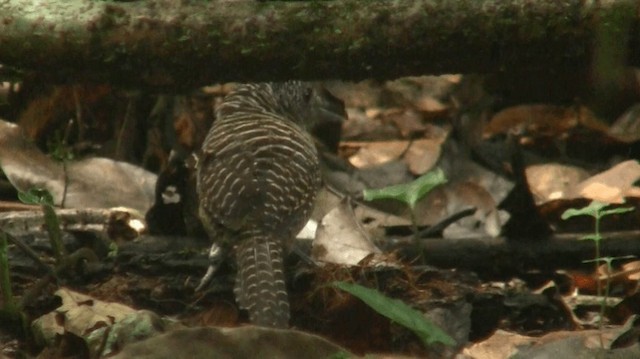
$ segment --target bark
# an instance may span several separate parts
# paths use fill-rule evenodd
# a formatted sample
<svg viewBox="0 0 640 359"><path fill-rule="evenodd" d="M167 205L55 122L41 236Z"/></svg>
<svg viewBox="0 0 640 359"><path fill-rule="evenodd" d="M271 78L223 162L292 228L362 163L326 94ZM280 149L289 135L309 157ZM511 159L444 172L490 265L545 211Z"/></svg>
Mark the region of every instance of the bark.
<svg viewBox="0 0 640 359"><path fill-rule="evenodd" d="M124 293L132 297L140 306L143 302L147 308L164 311L169 307L173 313L182 309L194 300L193 290L208 266L206 255L209 245L208 240L190 237L144 236L134 241L121 243L114 262L104 259L83 268L85 276L109 275L117 283ZM546 241L530 242L507 242L503 239L429 240L417 247L413 241L396 243L396 252L414 260L418 255L416 249L421 250L425 263L432 266L473 271L486 279L510 278L537 272L549 273L562 269L580 269L591 271L595 264L582 262L593 258L593 241L580 241L578 236L555 236ZM9 255L12 266L12 276L19 279L16 284L19 292L30 291L40 293L31 288L34 282L43 275L40 263L13 249ZM615 256L640 255L640 243L637 232L625 232L616 234L606 234L606 238L602 243L602 256ZM234 273L230 266L223 265L208 290L215 295L231 301ZM296 267L296 277L300 280L301 267ZM91 247L87 242L87 236L81 239L85 247ZM379 269L370 268L376 273Z"/></svg>
<svg viewBox="0 0 640 359"><path fill-rule="evenodd" d="M386 248L390 251L395 251L404 257L413 260L421 254L426 264L440 268L453 268L472 271L486 278L497 278L512 277L537 271L548 272L577 269L591 271L595 263L585 261L594 260L594 242L581 239L582 235L564 234L553 236L546 240L534 241L508 241L503 238L488 238L449 240L437 239L425 241L416 246L414 242L397 242L394 248ZM205 254L209 246L206 240L188 237L166 237L144 236L138 240L121 244L118 251L118 263L122 271L154 273L163 273L168 276L177 272L191 274L194 278L191 284L195 286L200 275L204 274L208 263ZM640 243L637 230L614 233L605 233L605 239L601 243L601 257L640 256ZM291 253L294 258L299 254Z"/></svg>
<svg viewBox="0 0 640 359"><path fill-rule="evenodd" d="M639 64L636 0L627 0L586 2L579 0L481 0L329 1L269 2L249 0L227 1L189 1L155 0L127 2L113 2L89 0L54 0L43 2L28 0L2 0L0 4L0 63L13 69L38 70L60 79L78 79L157 87L190 87L214 82L338 78L348 80L368 78L393 78L407 75L470 72L478 73L527 69L558 72L590 68L594 45L603 42L615 46L598 59L598 63L623 62L628 58Z"/></svg>
<svg viewBox="0 0 640 359"><path fill-rule="evenodd" d="M427 264L442 268L454 268L473 271L483 276L494 277L512 276L533 271L554 271L560 269L592 269L595 264L585 261L594 259L594 242L587 240L581 240L583 235L571 234L559 234L547 239L525 241L507 240L503 238L487 238L448 240L438 239L421 242L419 246L411 246L401 242L388 250L397 250L404 258L416 258L421 255ZM620 257L632 255L640 256L640 243L637 231L628 231L615 233L604 233L605 239L601 241L601 257Z"/></svg>

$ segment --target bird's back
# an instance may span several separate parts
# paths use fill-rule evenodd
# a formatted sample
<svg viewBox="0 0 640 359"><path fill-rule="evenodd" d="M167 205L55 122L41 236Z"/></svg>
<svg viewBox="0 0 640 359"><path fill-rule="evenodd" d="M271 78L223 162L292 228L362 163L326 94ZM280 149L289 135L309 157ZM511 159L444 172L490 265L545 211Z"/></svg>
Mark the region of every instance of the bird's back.
<svg viewBox="0 0 640 359"><path fill-rule="evenodd" d="M238 272L234 292L241 307L248 310L252 322L259 325L287 327L289 319L289 307L283 267L283 248L305 224L309 217L321 182L318 156L312 138L301 125L309 120L301 117L314 111L305 111L302 89L299 83L293 83L289 89L268 84L244 85L228 96L218 109L216 120L204 143L198 167L198 191L200 198L200 216L213 240L228 241L235 246ZM292 90L288 98L285 90Z"/></svg>
<svg viewBox="0 0 640 359"><path fill-rule="evenodd" d="M207 174L201 175L200 184L211 195L202 197L201 207L208 217L214 218L214 225L233 230L240 228L257 228L274 233L293 235L304 225L312 208L316 192L320 184L320 178L318 158L313 141L309 134L295 124L274 114L252 113L245 108L242 117L218 118L207 138L199 167L208 167Z"/></svg>

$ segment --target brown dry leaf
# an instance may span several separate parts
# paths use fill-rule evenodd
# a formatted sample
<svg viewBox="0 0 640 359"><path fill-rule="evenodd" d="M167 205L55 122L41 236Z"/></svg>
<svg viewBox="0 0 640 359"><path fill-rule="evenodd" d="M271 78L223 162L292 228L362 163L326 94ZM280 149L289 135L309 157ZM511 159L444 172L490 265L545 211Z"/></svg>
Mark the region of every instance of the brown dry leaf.
<svg viewBox="0 0 640 359"><path fill-rule="evenodd" d="M622 142L628 143L640 140L640 104L636 104L629 109L612 124L608 132L610 136Z"/></svg>
<svg viewBox="0 0 640 359"><path fill-rule="evenodd" d="M415 107L420 111L430 113L442 113L448 110L450 106L448 106L441 101L429 95L424 95L417 98L414 103Z"/></svg>
<svg viewBox="0 0 640 359"><path fill-rule="evenodd" d="M391 81L385 82L385 99L393 104L403 107L412 107L428 113L431 112L436 112L440 113L448 108L444 103L448 100L450 95L462 78L458 75L442 75L440 76L422 76L404 77Z"/></svg>
<svg viewBox="0 0 640 359"><path fill-rule="evenodd" d="M357 142L345 142L340 145L344 148L359 148L355 154L349 157L349 162L357 168L366 168L384 164L385 163L402 158L407 165L411 173L417 175L422 175L432 168L438 160L440 156L441 146L444 141L444 137L432 139L423 139L412 141Z"/></svg>
<svg viewBox="0 0 640 359"><path fill-rule="evenodd" d="M62 300L62 305L54 311L36 319L32 325L35 335L50 346L55 344L58 336L68 332L82 338L88 335L93 331L99 328L110 326L130 314L135 312L135 310L127 306L117 303L113 303L103 302L86 295L71 291L65 288L62 288L55 292Z"/></svg>
<svg viewBox="0 0 640 359"><path fill-rule="evenodd" d="M391 122L396 126L403 138L410 137L413 133L425 131L426 125L423 123L422 116L416 112L412 110L397 108L393 108L388 110L383 111L381 115L381 120L384 122Z"/></svg>
<svg viewBox="0 0 640 359"><path fill-rule="evenodd" d="M31 142L25 138L19 126L0 120L0 166L11 183L20 191L27 191L32 188L45 188L52 194L55 204L70 208L110 208L119 206L133 208L144 214L154 202L156 175L134 165L105 158L91 158L63 163L54 160L44 154Z"/></svg>
<svg viewBox="0 0 640 359"><path fill-rule="evenodd" d="M143 215L132 209L119 207L105 209L88 208L80 209L54 209L62 231L97 233L114 241L131 240L139 236L146 228ZM45 231L45 217L41 208L35 208L30 210L0 212L0 229L15 236L26 236Z"/></svg>
<svg viewBox="0 0 640 359"><path fill-rule="evenodd" d="M628 279L637 281L640 280L640 261L631 261L633 262L629 262L622 265L622 271L628 274Z"/></svg>
<svg viewBox="0 0 640 359"><path fill-rule="evenodd" d="M530 132L540 134L559 136L578 125L581 124L593 129L601 131L607 131L606 126L600 123L589 109L583 106L576 108L575 106L565 107L538 104L536 105L523 105L507 108L497 113L484 128L484 137L488 138L497 134L506 133L515 129L519 132Z"/></svg>
<svg viewBox="0 0 640 359"><path fill-rule="evenodd" d="M69 335L83 340L92 358L102 357L129 343L141 340L157 334L171 328L180 327L179 324L164 320L154 313L146 310L137 311L123 304L112 302L104 302L83 294L75 292L65 288L61 288L55 293L62 299L62 305L53 311L35 320L31 326L38 341L50 347L58 346L63 337Z"/></svg>
<svg viewBox="0 0 640 359"><path fill-rule="evenodd" d="M533 165L526 168L527 181L535 200L538 205L552 200L561 199L566 197L568 191L576 185L589 177L588 172L580 168L573 166L550 163L549 164Z"/></svg>
<svg viewBox="0 0 640 359"><path fill-rule="evenodd" d="M463 354L476 359L484 359L509 358L513 355L518 353L518 348L524 346L530 346L537 342L538 338L525 336L515 333L508 332L498 329L491 337L486 340L474 344L463 350Z"/></svg>
<svg viewBox="0 0 640 359"><path fill-rule="evenodd" d="M433 225L461 211L472 208L476 208L474 215L463 218L447 227L443 234L447 238L457 238L481 235L487 235L495 237L500 234L502 223L506 222L506 213L499 212L496 202L490 193L481 186L471 181L459 181L441 186L432 191L416 205L415 212L419 225Z"/></svg>
<svg viewBox="0 0 640 359"><path fill-rule="evenodd" d="M373 230L377 228L383 227L406 226L411 225L411 221L407 218L401 217L381 211L375 209L367 206L359 205L354 210L355 215L359 222L360 223L365 223L361 226L368 230Z"/></svg>
<svg viewBox="0 0 640 359"><path fill-rule="evenodd" d="M475 344L465 349L463 353L476 359L513 358L596 358L600 357L623 358L635 358L640 357L640 346L636 343L630 347L613 350L607 349L612 341L624 332L625 328L618 327L610 329L574 331L560 331L550 333L541 337L530 337L498 330L493 336L486 340ZM604 338L605 348L601 348L600 337Z"/></svg>
<svg viewBox="0 0 640 359"><path fill-rule="evenodd" d="M341 81L326 81L323 84L329 91L344 102L346 107L368 108L375 107L380 105L380 97L382 90L381 85L373 80L367 80L356 83Z"/></svg>
<svg viewBox="0 0 640 359"><path fill-rule="evenodd" d="M347 198L326 215L322 220L318 228L312 248L312 258L325 262L347 265L356 265L363 259L372 254L380 254L381 252L370 240L356 219L354 212Z"/></svg>
<svg viewBox="0 0 640 359"><path fill-rule="evenodd" d="M380 114L380 109L369 109L366 111L356 108L346 108L347 116L348 120L343 123L342 130L342 139L349 140L363 139L370 140L378 138L389 138L389 136L395 136L397 130L395 127L385 124L376 117Z"/></svg>
<svg viewBox="0 0 640 359"><path fill-rule="evenodd" d="M25 109L19 115L18 123L30 139L38 142L50 135L50 129L67 122L71 118L76 118L76 114L79 109L85 114L82 125L87 125L86 121L106 124L113 120L114 112L119 106L111 86L107 85L86 85L69 85L57 86L30 101Z"/></svg>
<svg viewBox="0 0 640 359"><path fill-rule="evenodd" d="M315 335L293 330L281 330L248 326L237 328L192 328L175 330L128 346L112 359L127 359L131 358L146 359L193 359L216 358L224 359L239 358L249 359L258 358L303 358L307 359L339 357L343 355L350 358L356 357L345 349Z"/></svg>
<svg viewBox="0 0 640 359"><path fill-rule="evenodd" d="M640 179L640 162L633 160L629 160L618 164L612 168L583 181L575 186L570 192L567 198L575 198L582 197L606 203L624 203L624 197L640 196L640 188L634 186L634 183Z"/></svg>
<svg viewBox="0 0 640 359"><path fill-rule="evenodd" d="M378 165L397 159L407 150L410 144L408 141L386 141L382 142L365 142L356 144L354 143L343 143L342 146L350 146L359 145L359 149L357 153L349 158L349 162L354 166L358 168L364 168Z"/></svg>
<svg viewBox="0 0 640 359"><path fill-rule="evenodd" d="M174 99L173 120L173 126L176 136L176 140L179 145L188 152L196 150L200 148L211 124L213 117L212 109L210 105L211 101L207 98L195 96L188 97L184 96L179 96Z"/></svg>
<svg viewBox="0 0 640 359"><path fill-rule="evenodd" d="M437 139L421 139L412 142L404 157L404 161L406 162L411 173L415 175L423 175L434 167L440 157L443 142L445 137Z"/></svg>

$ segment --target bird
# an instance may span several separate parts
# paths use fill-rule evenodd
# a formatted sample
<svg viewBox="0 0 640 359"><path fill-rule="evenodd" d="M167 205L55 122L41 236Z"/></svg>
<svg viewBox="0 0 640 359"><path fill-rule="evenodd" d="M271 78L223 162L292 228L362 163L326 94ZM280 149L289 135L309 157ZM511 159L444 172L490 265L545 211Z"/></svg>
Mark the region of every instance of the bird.
<svg viewBox="0 0 640 359"><path fill-rule="evenodd" d="M252 324L266 327L285 328L289 327L290 313L283 263L284 253L291 245L296 235L308 221L314 205L316 194L322 183L318 151L310 132L318 123L342 122L346 116L343 103L320 85L301 81L287 81L240 84L226 96L216 110L216 118L203 143L198 161L196 190L199 198L199 216L209 237L214 241L209 254L210 265L200 284L199 289L210 279L219 264L220 253L234 248L237 271L234 289L236 300L241 308L247 310Z"/></svg>

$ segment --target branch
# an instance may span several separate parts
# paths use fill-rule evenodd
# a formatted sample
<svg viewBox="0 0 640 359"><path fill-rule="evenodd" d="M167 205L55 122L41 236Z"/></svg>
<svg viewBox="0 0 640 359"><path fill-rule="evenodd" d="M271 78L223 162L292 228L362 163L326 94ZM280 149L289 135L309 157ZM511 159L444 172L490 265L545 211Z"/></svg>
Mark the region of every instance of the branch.
<svg viewBox="0 0 640 359"><path fill-rule="evenodd" d="M545 271L554 271L558 269L593 269L593 263L583 262L594 258L594 242L581 239L582 235L572 234L559 234L546 239L525 241L519 240L508 241L503 238L492 238L433 240L422 241L419 246L410 246L401 241L396 242L388 251L397 250L403 258L414 259L421 255L427 264L442 268L455 268L473 271L483 276L496 277L507 275L514 275L536 270ZM601 244L601 256L619 257L629 255L640 256L640 243L637 239L639 232L629 232L607 233Z"/></svg>
<svg viewBox="0 0 640 359"><path fill-rule="evenodd" d="M5 0L0 2L0 63L15 69L38 70L62 79L79 79L159 87L191 87L215 82L337 78L352 80L367 78L389 78L430 73L489 72L515 68L536 70L553 68L557 71L589 68L592 48L598 24L605 23L614 29L615 41L639 64L640 57L637 44L625 49L631 22L637 19L636 2L631 0L588 2L577 0L488 0L456 1L444 0L263 2L254 0L218 1L189 1L155 0L124 2L84 0ZM612 21L622 13L631 21Z"/></svg>

